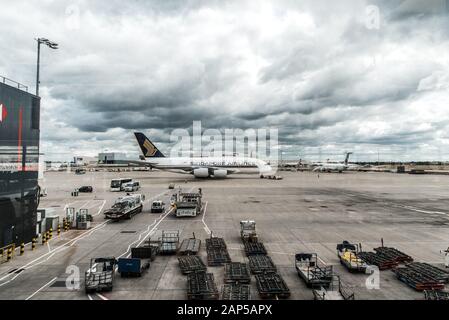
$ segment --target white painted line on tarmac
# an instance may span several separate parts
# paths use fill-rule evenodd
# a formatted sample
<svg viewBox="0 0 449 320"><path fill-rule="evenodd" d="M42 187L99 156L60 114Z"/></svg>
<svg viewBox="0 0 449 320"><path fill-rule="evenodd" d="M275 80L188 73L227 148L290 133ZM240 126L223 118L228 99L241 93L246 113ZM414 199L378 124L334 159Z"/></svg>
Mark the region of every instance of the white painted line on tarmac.
<svg viewBox="0 0 449 320"><path fill-rule="evenodd" d="M54 255L54 253L55 253L61 249L65 249L64 247L69 244L75 242L81 238L82 237L86 236L86 234L90 233L90 234L102 227L107 223L110 221L106 221L101 224L86 232L78 236L55 248L50 252L48 252L29 262L21 267L19 267L19 269L23 269L25 270L17 274L11 279L5 282L1 283L0 282L0 287L10 282L16 278L28 269L29 269L43 262L43 261L33 265L33 263L34 263L40 260L49 255L51 256L47 258L47 259ZM0 281L14 274L10 273L0 278ZM53 253L53 255L49 254Z"/></svg>
<svg viewBox="0 0 449 320"><path fill-rule="evenodd" d="M88 296L89 300L93 300L93 298L89 295L91 294L86 295Z"/></svg>
<svg viewBox="0 0 449 320"><path fill-rule="evenodd" d="M142 237L142 235L148 232L148 236L151 231L149 231L150 227L154 225L157 221L159 219L165 219L165 217L174 209L172 208L165 214L167 215L163 216L164 213L161 213L158 218L156 218L152 224L148 225L147 229L140 233L138 239L130 243L126 251L117 258L121 258L122 257L130 251L132 245L139 241ZM164 195L169 191L165 191L161 193L146 200L145 202L148 201L158 198L163 195ZM145 240L147 236L144 236L142 241L137 244L137 248ZM131 255L129 254L128 254L127 258Z"/></svg>
<svg viewBox="0 0 449 320"><path fill-rule="evenodd" d="M54 278L40 288L31 295L24 300L28 300L30 299L42 290L53 283L57 278L58 277L54 277Z"/></svg>
<svg viewBox="0 0 449 320"><path fill-rule="evenodd" d="M209 236L211 233L211 231L205 222L205 218L207 209L208 202L205 203L205 204L202 220L202 222L204 225L205 226L204 229Z"/></svg>
<svg viewBox="0 0 449 320"><path fill-rule="evenodd" d="M67 245L73 246L77 241L89 236L94 232L104 227L110 221L108 220L96 226L92 229L87 231L76 237L42 255L19 268L20 269L24 269L23 271L17 274L12 278L7 281L0 283L0 287L14 280L19 276L25 272L25 270L32 268L46 261L47 261L57 253L68 248ZM0 278L0 282L14 274L15 273L10 273ZM167 191L165 191L147 200L153 199L167 193ZM157 224L155 227L172 211L170 210ZM42 259L47 256L49 256L44 261L36 262ZM145 240L145 236L144 239L137 245L139 245ZM157 221L156 219L152 225ZM154 228L149 232L151 233ZM47 243L48 247L49 245L48 241ZM66 206L70 205L70 203L67 205Z"/></svg>
<svg viewBox="0 0 449 320"><path fill-rule="evenodd" d="M95 294L103 300L110 300L108 299L102 295L98 293Z"/></svg>
<svg viewBox="0 0 449 320"><path fill-rule="evenodd" d="M92 215L94 216L98 216L100 214L104 207L106 203L106 200L103 200L103 203L96 214Z"/></svg>

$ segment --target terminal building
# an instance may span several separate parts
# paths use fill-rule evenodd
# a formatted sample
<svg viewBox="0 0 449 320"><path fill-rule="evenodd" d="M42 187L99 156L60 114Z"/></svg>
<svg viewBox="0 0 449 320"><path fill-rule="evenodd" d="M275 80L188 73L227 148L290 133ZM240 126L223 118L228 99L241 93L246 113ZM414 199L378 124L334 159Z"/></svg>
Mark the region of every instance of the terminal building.
<svg viewBox="0 0 449 320"><path fill-rule="evenodd" d="M37 232L36 226L39 197L38 175L39 165L40 114L40 98L27 92L27 88L0 76L0 248L14 244L18 245L30 242Z"/></svg>

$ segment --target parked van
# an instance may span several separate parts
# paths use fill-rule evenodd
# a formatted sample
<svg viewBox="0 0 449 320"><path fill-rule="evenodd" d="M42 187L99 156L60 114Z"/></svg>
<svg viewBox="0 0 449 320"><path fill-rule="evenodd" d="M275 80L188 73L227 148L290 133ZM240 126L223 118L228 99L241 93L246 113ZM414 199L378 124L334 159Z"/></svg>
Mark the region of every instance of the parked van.
<svg viewBox="0 0 449 320"><path fill-rule="evenodd" d="M124 191L128 192L132 192L137 191L140 189L140 183L137 181L132 181L134 182L129 182L125 184L124 189Z"/></svg>

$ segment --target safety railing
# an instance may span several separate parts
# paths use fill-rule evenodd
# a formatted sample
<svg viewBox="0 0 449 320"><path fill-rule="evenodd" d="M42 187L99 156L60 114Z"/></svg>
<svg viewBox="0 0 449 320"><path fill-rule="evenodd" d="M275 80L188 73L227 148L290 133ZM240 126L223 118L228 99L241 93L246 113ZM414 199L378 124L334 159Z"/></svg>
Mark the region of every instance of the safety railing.
<svg viewBox="0 0 449 320"><path fill-rule="evenodd" d="M16 87L21 90L28 92L28 86L26 86L20 83L5 77L1 76L0 77L0 82L11 86Z"/></svg>

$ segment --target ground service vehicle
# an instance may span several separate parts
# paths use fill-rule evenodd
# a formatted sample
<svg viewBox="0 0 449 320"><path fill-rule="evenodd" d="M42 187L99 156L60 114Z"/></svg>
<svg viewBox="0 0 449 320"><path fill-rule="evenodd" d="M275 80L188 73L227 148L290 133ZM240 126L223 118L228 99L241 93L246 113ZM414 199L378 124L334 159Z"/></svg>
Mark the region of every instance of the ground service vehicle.
<svg viewBox="0 0 449 320"><path fill-rule="evenodd" d="M124 185L124 191L128 192L132 192L137 191L140 189L140 182L136 181L132 181L134 182L129 182Z"/></svg>
<svg viewBox="0 0 449 320"><path fill-rule="evenodd" d="M165 207L163 201L159 200L155 200L157 201L153 201L151 207L151 213L161 213L165 211Z"/></svg>
<svg viewBox="0 0 449 320"><path fill-rule="evenodd" d="M132 182L132 179L128 178L121 178L119 179L115 179L111 180L110 191L115 192L124 191L124 185L130 182Z"/></svg>
<svg viewBox="0 0 449 320"><path fill-rule="evenodd" d="M91 259L90 264L90 268L86 271L85 276L85 292L88 293L95 292L110 291L113 289L113 285L115 272L116 259L113 257L109 257L105 258L95 258Z"/></svg>
<svg viewBox="0 0 449 320"><path fill-rule="evenodd" d="M86 174L86 170L85 169L81 169L79 168L75 170L75 174L79 175L84 174Z"/></svg>
<svg viewBox="0 0 449 320"><path fill-rule="evenodd" d="M181 193L178 195L178 199L175 204L176 212L176 217L194 217L200 214L202 209L202 195L199 191L198 193Z"/></svg>
<svg viewBox="0 0 449 320"><path fill-rule="evenodd" d="M345 266L350 272L365 272L369 265L357 256L359 251L358 246L350 243L347 241L343 241L343 243L337 245L337 254L340 260L341 264Z"/></svg>
<svg viewBox="0 0 449 320"><path fill-rule="evenodd" d="M243 220L245 221L240 221L241 231L240 233L241 235L242 240L247 241L253 242L257 242L256 223L255 221L249 220Z"/></svg>
<svg viewBox="0 0 449 320"><path fill-rule="evenodd" d="M133 194L135 195L130 195L123 197L118 198L118 199L112 207L104 212L105 218L117 221L124 219L131 219L131 217L137 214L142 212L143 208L143 203L145 199L145 196L140 194Z"/></svg>
<svg viewBox="0 0 449 320"><path fill-rule="evenodd" d="M93 191L93 187L91 186L83 186L79 188L78 187L78 192L85 193L92 193Z"/></svg>

